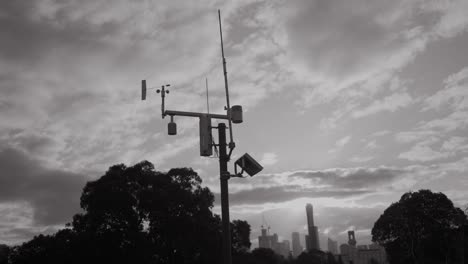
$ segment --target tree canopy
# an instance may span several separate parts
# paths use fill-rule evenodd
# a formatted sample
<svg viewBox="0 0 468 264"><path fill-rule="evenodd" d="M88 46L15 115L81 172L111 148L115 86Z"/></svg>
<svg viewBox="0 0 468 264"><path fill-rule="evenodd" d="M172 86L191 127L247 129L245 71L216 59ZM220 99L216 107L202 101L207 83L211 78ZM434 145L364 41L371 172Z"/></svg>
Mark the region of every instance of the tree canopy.
<svg viewBox="0 0 468 264"><path fill-rule="evenodd" d="M462 241L463 237L463 228L467 222L465 214L461 209L454 207L453 203L442 193L434 193L429 190L421 190L417 192L408 192L403 195L399 201L390 205L379 218L375 223L372 232L372 239L385 247L391 263L459 263L463 253L463 245Z"/></svg>
<svg viewBox="0 0 468 264"><path fill-rule="evenodd" d="M11 263L169 263L218 263L221 258L221 222L219 217L212 212L214 196L208 188L200 186L202 181L194 170L187 168L170 169L167 173L158 172L150 162L145 161L130 167L121 164L113 166L99 179L87 183L83 190L80 201L83 212L75 215L68 228L47 236L41 235L22 245L14 248L10 255ZM250 227L246 221L235 220L231 225L233 236L233 254L247 251L250 247Z"/></svg>

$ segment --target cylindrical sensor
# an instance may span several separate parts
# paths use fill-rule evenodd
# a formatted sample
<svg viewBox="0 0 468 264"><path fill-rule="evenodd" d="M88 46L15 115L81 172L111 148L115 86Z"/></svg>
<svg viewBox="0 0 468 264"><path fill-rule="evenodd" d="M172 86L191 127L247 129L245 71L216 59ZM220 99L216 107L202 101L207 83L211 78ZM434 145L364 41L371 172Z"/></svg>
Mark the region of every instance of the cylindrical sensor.
<svg viewBox="0 0 468 264"><path fill-rule="evenodd" d="M231 118L232 122L238 124L243 122L243 115L242 106L240 105L235 105L231 107Z"/></svg>
<svg viewBox="0 0 468 264"><path fill-rule="evenodd" d="M142 80L141 93L141 100L145 100L146 98L146 91L147 89L146 84L146 80Z"/></svg>
<svg viewBox="0 0 468 264"><path fill-rule="evenodd" d="M199 122L200 150L200 156L211 156L213 153L212 137L211 130L211 118L206 115L201 115L200 118Z"/></svg>
<svg viewBox="0 0 468 264"><path fill-rule="evenodd" d="M169 123L168 124L168 135L176 135L177 133L177 126L175 122L171 122Z"/></svg>

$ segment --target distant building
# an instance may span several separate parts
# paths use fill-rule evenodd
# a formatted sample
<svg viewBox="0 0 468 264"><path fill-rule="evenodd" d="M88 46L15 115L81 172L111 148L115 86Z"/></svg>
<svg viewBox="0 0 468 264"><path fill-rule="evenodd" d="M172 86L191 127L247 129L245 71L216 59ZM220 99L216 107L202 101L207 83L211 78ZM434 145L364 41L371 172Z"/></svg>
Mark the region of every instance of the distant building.
<svg viewBox="0 0 468 264"><path fill-rule="evenodd" d="M278 242L278 237L276 234L272 236L271 237L268 233L267 229L262 227L262 235L258 237L258 247L263 248L268 248L273 249L273 246L277 244ZM276 238L276 242L275 240Z"/></svg>
<svg viewBox="0 0 468 264"><path fill-rule="evenodd" d="M385 249L377 244L365 245L359 245L356 247L357 241L356 243L355 235L354 231L348 231L348 244L344 244L340 245L340 254L344 264L368 264L372 259L376 260L380 264L386 264L388 263L386 254Z"/></svg>
<svg viewBox="0 0 468 264"><path fill-rule="evenodd" d="M289 240L283 240L283 241L278 243L276 248L273 249L276 253L281 255L286 258L288 257L291 251L290 248L290 244Z"/></svg>
<svg viewBox="0 0 468 264"><path fill-rule="evenodd" d="M308 234L306 237L306 248L308 251L312 249L316 249L318 250L320 249L318 235L318 228L314 224L313 212L313 208L312 204L307 204L306 207L307 222L308 228Z"/></svg>
<svg viewBox="0 0 468 264"><path fill-rule="evenodd" d="M269 233L267 229L262 226L261 231L261 236L258 237L259 244L259 248L267 248L272 249L275 253L285 256L283 257L288 257L290 253L290 243L287 239L281 242L278 241L278 236L276 233L272 235L269 235Z"/></svg>
<svg viewBox="0 0 468 264"><path fill-rule="evenodd" d="M352 246L356 246L357 242L355 238L355 235L354 231L348 231L348 244Z"/></svg>
<svg viewBox="0 0 468 264"><path fill-rule="evenodd" d="M292 235L292 254L295 258L301 254L303 250L303 248L300 243L300 234L297 232L293 232Z"/></svg>
<svg viewBox="0 0 468 264"><path fill-rule="evenodd" d="M337 241L331 240L333 239L328 238L328 251L335 255L338 254L338 245Z"/></svg>

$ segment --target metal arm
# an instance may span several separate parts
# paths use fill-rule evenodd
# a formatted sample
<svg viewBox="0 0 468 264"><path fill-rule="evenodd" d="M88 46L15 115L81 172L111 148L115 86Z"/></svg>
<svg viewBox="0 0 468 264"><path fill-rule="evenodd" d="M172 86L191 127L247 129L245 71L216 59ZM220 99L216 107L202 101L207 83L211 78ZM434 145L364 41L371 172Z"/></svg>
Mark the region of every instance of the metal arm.
<svg viewBox="0 0 468 264"><path fill-rule="evenodd" d="M165 112L163 112L163 116L167 115L174 116L179 116L194 117L207 116L211 118L218 119L228 119L228 116L226 115L214 114L210 114L195 112L176 111L170 110L165 110Z"/></svg>

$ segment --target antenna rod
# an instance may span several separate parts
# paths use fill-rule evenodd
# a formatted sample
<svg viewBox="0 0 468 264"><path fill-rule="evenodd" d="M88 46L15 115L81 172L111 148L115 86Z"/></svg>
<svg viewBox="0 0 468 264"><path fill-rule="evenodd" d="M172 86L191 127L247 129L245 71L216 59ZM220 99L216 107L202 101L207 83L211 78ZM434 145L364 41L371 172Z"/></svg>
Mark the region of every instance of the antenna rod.
<svg viewBox="0 0 468 264"><path fill-rule="evenodd" d="M220 10L218 8L219 25L220 31L221 47L223 66L224 79L226 95L227 107L227 111L229 126L230 139L229 146L230 149L229 158L232 151L235 146L233 139L232 127L231 114L230 104L229 97L228 83L226 66L226 62L224 54L223 39L222 33L221 18Z"/></svg>
<svg viewBox="0 0 468 264"><path fill-rule="evenodd" d="M161 89L162 105L161 103L162 118L166 117L165 116L165 96L166 92L165 89L165 85L162 85Z"/></svg>
<svg viewBox="0 0 468 264"><path fill-rule="evenodd" d="M207 111L208 115L210 113L209 106L209 99L208 84L208 78L206 78L206 95L207 107Z"/></svg>

